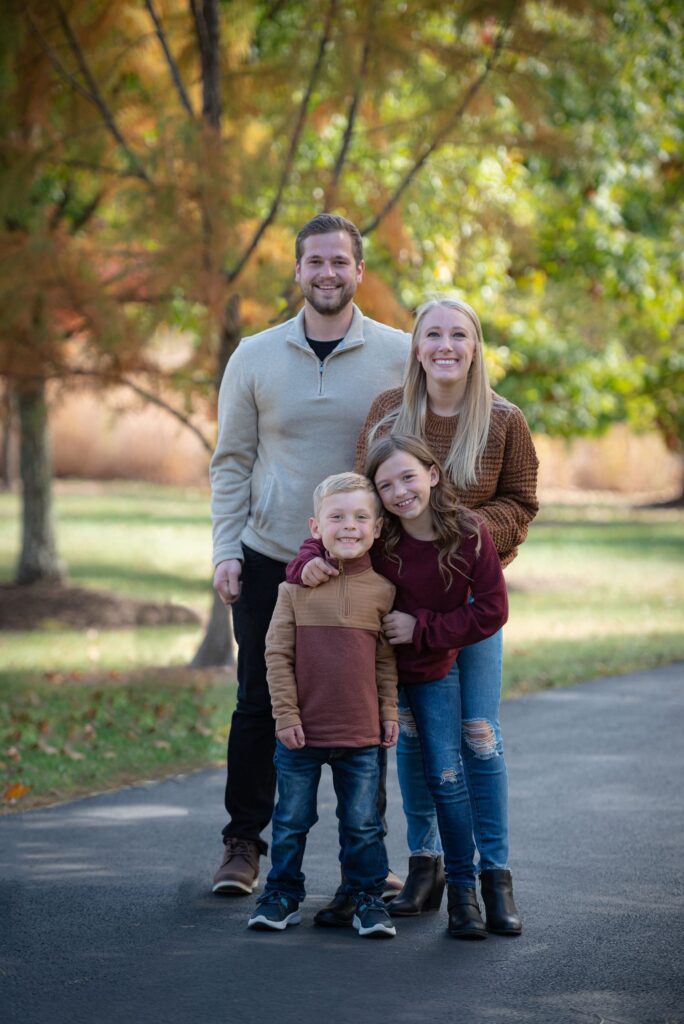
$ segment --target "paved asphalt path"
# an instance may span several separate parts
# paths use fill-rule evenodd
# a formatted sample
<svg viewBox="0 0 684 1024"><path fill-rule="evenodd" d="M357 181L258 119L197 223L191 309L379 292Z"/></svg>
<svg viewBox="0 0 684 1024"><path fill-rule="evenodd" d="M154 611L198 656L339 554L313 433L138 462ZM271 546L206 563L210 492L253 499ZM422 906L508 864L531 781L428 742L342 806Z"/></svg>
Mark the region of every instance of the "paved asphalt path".
<svg viewBox="0 0 684 1024"><path fill-rule="evenodd" d="M362 941L355 932L314 929L310 919L337 885L336 832L329 776L321 789L322 820L312 833L305 866L311 888L300 925L281 934L247 931L245 923L254 898L214 897L208 884L220 857L219 830L223 823L221 771L209 771L0 819L1 930L0 1013L1 1024L213 1024L431 1022L482 1024L679 1024L684 1021L682 877L684 823L683 665L601 681L506 702L503 716L511 779L514 876L525 927L520 939L490 936L485 943L453 941L446 933L446 911L398 922L398 938L383 942ZM405 850L395 776L390 779L390 863L403 869Z"/></svg>

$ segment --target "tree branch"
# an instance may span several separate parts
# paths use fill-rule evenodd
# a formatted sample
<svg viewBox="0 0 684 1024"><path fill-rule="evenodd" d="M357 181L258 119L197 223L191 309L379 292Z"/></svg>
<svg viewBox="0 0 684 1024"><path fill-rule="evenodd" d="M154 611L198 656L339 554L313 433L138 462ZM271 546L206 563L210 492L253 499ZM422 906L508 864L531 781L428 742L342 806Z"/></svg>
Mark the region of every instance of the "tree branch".
<svg viewBox="0 0 684 1024"><path fill-rule="evenodd" d="M179 410L172 406L159 396L151 392L125 377L118 377L117 382L130 388L147 401L163 409L182 423L198 438L206 451L211 455L214 447L199 428L193 423L188 416Z"/></svg>
<svg viewBox="0 0 684 1024"><path fill-rule="evenodd" d="M475 96L483 86L500 54L512 17L512 12L499 31L490 54L480 75L472 82L455 111L414 163L380 211L370 222L361 229L361 235L367 235L374 231L399 201L402 195L431 156L445 141L461 118Z"/></svg>
<svg viewBox="0 0 684 1024"><path fill-rule="evenodd" d="M284 191L289 179L296 155L312 95L322 67L325 53L331 34L337 0L330 0L315 62L312 69L304 96L301 103L277 190L268 213L262 221L249 244L233 268L225 273L225 278L228 283L234 283L254 251L264 233L276 217Z"/></svg>
<svg viewBox="0 0 684 1024"><path fill-rule="evenodd" d="M333 206L338 187L339 181L351 142L366 76L371 48L371 41L376 3L370 3L368 10L368 21L355 88L350 103L345 130L340 148L331 175L331 179L326 193L324 209L327 213Z"/></svg>
<svg viewBox="0 0 684 1024"><path fill-rule="evenodd" d="M145 5L153 22L157 36L167 61L172 79L180 100L190 117L194 119L194 112L180 75L179 69L169 47L167 39L162 27L160 19L154 7L152 0L145 0Z"/></svg>
<svg viewBox="0 0 684 1024"><path fill-rule="evenodd" d="M198 8L197 0L190 0L190 6L195 24L199 48L202 73L203 95L202 119L218 132L220 125L221 111L220 96L220 80L218 54L219 50L219 36L218 9L215 0L203 0L202 13Z"/></svg>
<svg viewBox="0 0 684 1024"><path fill-rule="evenodd" d="M56 7L59 22L75 58L80 71L88 86L88 91L80 90L81 94L97 107L110 133L126 154L131 165L133 175L151 185L151 181L137 156L133 153L117 125L114 117L103 97L89 67L67 16L61 5L58 1Z"/></svg>

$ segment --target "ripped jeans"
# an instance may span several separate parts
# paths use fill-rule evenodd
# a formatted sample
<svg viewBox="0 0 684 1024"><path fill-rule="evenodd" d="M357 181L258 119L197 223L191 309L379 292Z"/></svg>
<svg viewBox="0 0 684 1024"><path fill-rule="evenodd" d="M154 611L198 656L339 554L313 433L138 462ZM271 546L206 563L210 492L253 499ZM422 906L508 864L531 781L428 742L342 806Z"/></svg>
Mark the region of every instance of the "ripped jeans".
<svg viewBox="0 0 684 1024"><path fill-rule="evenodd" d="M429 731L421 749L422 719L415 710L421 691L427 687L446 686L441 696L457 704L437 722L439 731L458 747L458 763L469 795L469 809L476 845L480 856L479 869L504 868L508 866L508 779L499 721L502 662L502 630L492 637L463 649L447 677L434 683L401 687L399 700L400 734L397 749L397 767L407 828L407 841L411 854L441 854L440 830L445 849L444 833L438 821L433 794L426 780L424 765L424 747L434 747L435 740Z"/></svg>

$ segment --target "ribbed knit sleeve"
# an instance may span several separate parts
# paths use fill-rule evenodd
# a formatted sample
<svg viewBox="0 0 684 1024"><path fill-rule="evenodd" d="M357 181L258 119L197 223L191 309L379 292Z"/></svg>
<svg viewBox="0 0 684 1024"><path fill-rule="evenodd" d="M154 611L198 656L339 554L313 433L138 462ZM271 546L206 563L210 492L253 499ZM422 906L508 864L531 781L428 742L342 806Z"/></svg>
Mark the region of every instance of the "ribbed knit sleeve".
<svg viewBox="0 0 684 1024"><path fill-rule="evenodd" d="M397 686L398 678L395 654L394 650L382 633L380 633L377 640L376 653L376 681L378 693L380 721L398 721L397 701ZM386 611L390 612L393 601L389 601Z"/></svg>
<svg viewBox="0 0 684 1024"><path fill-rule="evenodd" d="M266 638L265 658L266 662L268 687L271 698L273 716L276 721L276 732L302 723L298 704L295 671L295 651L296 627L294 610L291 598L286 585L281 584L278 591L278 597Z"/></svg>

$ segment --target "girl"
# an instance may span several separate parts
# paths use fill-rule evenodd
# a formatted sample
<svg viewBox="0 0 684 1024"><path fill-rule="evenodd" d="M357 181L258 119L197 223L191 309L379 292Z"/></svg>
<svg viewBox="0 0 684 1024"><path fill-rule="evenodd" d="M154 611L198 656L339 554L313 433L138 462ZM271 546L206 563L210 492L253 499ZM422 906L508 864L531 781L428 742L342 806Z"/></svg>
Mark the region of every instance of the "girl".
<svg viewBox="0 0 684 1024"><path fill-rule="evenodd" d="M462 703L458 673L452 670L461 647L484 640L501 628L507 617L506 589L497 552L487 532L474 515L458 504L456 492L425 444L417 438L395 434L376 441L368 455L365 473L373 480L387 514L382 536L371 551L374 568L394 583L397 592L394 610L383 619L384 631L395 648L405 716L419 739L426 783L435 805L443 845L448 893L449 933L458 938L486 938L487 932L477 901L471 804L461 755ZM308 540L288 568L287 577L290 582L321 582L338 571L320 557L324 554L320 541ZM444 880L432 878L427 901L434 910L441 902Z"/></svg>

